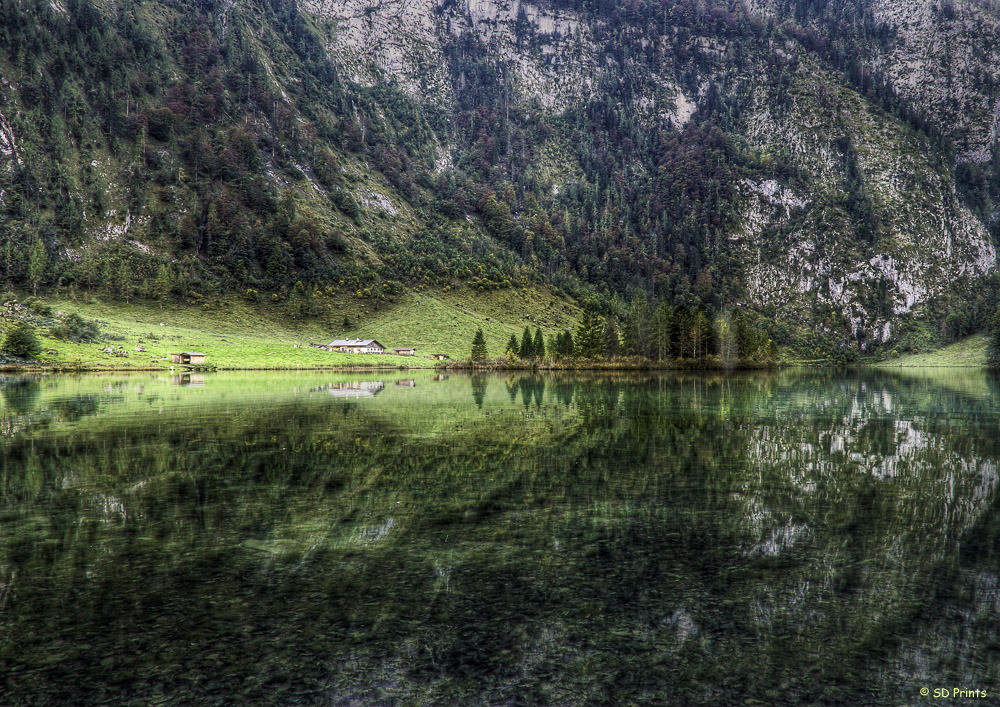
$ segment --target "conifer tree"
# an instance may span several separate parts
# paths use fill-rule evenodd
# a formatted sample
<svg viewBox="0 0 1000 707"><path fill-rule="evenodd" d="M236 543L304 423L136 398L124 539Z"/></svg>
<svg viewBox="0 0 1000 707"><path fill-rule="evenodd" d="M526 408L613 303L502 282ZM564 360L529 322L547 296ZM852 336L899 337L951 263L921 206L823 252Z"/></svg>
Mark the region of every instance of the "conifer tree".
<svg viewBox="0 0 1000 707"><path fill-rule="evenodd" d="M572 357L575 352L575 344L572 335L569 331L565 331L561 336L561 344L559 352L562 356Z"/></svg>
<svg viewBox="0 0 1000 707"><path fill-rule="evenodd" d="M579 357L592 359L600 357L603 349L603 321L594 308L589 307L585 310L576 341L576 352Z"/></svg>
<svg viewBox="0 0 1000 707"><path fill-rule="evenodd" d="M754 360L758 347L758 338L757 334L751 326L746 316L743 312L738 312L733 318L733 323L736 342L737 355L741 362L748 362Z"/></svg>
<svg viewBox="0 0 1000 707"><path fill-rule="evenodd" d="M661 361L667 360L671 357L674 347L672 339L673 319L673 312L670 306L665 302L661 302L655 311L654 316L654 344L655 342L654 354L657 359Z"/></svg>
<svg viewBox="0 0 1000 707"><path fill-rule="evenodd" d="M527 360L535 357L534 344L532 336L529 327L526 326L521 340L520 351L520 357Z"/></svg>
<svg viewBox="0 0 1000 707"><path fill-rule="evenodd" d="M535 358L542 359L545 357L545 346L543 334L540 328L536 328L533 347L533 353Z"/></svg>
<svg viewBox="0 0 1000 707"><path fill-rule="evenodd" d="M604 354L606 358L615 358L620 355L621 350L618 329L613 320L609 317L605 320L603 336L603 340Z"/></svg>
<svg viewBox="0 0 1000 707"><path fill-rule="evenodd" d="M162 309L162 302L169 296L172 285L172 279L169 266L165 263L161 263L158 268L156 276L153 283L153 292L156 299L160 301L160 305Z"/></svg>
<svg viewBox="0 0 1000 707"><path fill-rule="evenodd" d="M476 331L472 344L471 353L471 358L473 362L480 362L485 360L488 355L485 337L481 328Z"/></svg>
<svg viewBox="0 0 1000 707"><path fill-rule="evenodd" d="M28 276L33 289L33 295L37 296L37 292L38 286L44 279L47 267L47 254L43 243L40 238L36 236L33 240L30 247L28 263Z"/></svg>
<svg viewBox="0 0 1000 707"><path fill-rule="evenodd" d="M511 334L510 338L508 341L505 351L511 353L515 356L519 356L520 349L519 347L517 338L515 334Z"/></svg>
<svg viewBox="0 0 1000 707"><path fill-rule="evenodd" d="M991 320L991 329L987 352L987 365L992 368L1000 368L1000 307L998 307Z"/></svg>
<svg viewBox="0 0 1000 707"><path fill-rule="evenodd" d="M650 345L650 316L647 301L644 295L636 295L630 305L626 318L623 334L624 341L623 348L625 353L630 356L637 356L648 357Z"/></svg>

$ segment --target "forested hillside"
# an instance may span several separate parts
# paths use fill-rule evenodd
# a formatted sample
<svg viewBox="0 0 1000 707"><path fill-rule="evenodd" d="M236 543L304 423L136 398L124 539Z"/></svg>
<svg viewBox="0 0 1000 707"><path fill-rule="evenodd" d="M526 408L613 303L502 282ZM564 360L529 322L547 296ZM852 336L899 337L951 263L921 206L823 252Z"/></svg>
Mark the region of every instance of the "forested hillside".
<svg viewBox="0 0 1000 707"><path fill-rule="evenodd" d="M23 289L204 302L221 292L288 303L298 317L325 310L321 303L352 296L376 310L411 290L464 288L483 292L537 283L568 292L627 330L652 330L657 310L721 321L734 312L764 340L836 357L944 341L985 327L997 304L993 282L1000 222L998 33L1000 14L992 2L944 2L932 12L923 3L870 0L556 1L531 5L511 0L302 0L119 0L3 0L0 35L0 283ZM633 335L647 354L655 342Z"/></svg>

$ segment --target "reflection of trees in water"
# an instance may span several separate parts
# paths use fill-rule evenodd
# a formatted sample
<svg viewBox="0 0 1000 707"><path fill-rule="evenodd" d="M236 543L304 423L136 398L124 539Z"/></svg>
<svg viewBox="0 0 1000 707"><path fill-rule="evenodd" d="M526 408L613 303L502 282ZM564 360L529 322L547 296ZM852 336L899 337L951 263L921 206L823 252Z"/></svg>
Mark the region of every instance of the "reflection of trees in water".
<svg viewBox="0 0 1000 707"><path fill-rule="evenodd" d="M100 407L100 397L93 394L85 394L83 395L76 395L59 398L49 403L47 407L55 413L59 420L76 421L86 416L97 414Z"/></svg>
<svg viewBox="0 0 1000 707"><path fill-rule="evenodd" d="M35 378L27 377L14 377L0 381L0 394L3 398L6 406L13 414L22 415L33 412L36 408L41 389L39 382Z"/></svg>
<svg viewBox="0 0 1000 707"><path fill-rule="evenodd" d="M482 408L488 384L488 377L481 375L472 375L471 379L472 395L477 407Z"/></svg>
<svg viewBox="0 0 1000 707"><path fill-rule="evenodd" d="M996 685L998 667L975 656L989 655L997 541L995 397L974 397L896 378L826 374L798 379L781 375L650 377L640 381L532 376L506 379L510 416L475 414L464 437L422 437L423 413L355 404L331 426L328 408L304 403L218 415L211 409L184 412L196 419L138 419L122 429L0 442L6 486L0 565L17 572L19 601L1 618L6 655L33 667L10 678L17 694L72 687L95 696L119 674L134 676L132 697L149 697L155 683L186 685L178 699L196 702L202 689L254 695L246 676L286 676L268 687L268 699L309 702L308 694L448 703L650 704L669 694L688 704L775 703L768 691L779 689L785 703L852 704L893 703L914 684L920 656L933 658L940 681L976 677L978 686ZM73 586L75 623L38 618L59 615L65 598L51 587ZM473 400L482 407L490 377L473 376ZM455 404L468 407L468 383L455 376ZM518 410L533 400L540 413L530 422ZM85 638L92 650L60 656Z"/></svg>
<svg viewBox="0 0 1000 707"><path fill-rule="evenodd" d="M540 408L543 402L546 385L545 377L537 375L532 375L506 379L505 383L509 398L512 403L520 396L525 409L529 408L533 400L536 408Z"/></svg>

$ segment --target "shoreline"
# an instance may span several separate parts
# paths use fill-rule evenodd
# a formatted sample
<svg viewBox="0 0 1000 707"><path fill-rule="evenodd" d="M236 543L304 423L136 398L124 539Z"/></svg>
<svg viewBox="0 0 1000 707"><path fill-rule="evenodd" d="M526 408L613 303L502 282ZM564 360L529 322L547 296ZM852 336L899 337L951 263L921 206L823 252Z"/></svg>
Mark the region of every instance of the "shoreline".
<svg viewBox="0 0 1000 707"><path fill-rule="evenodd" d="M890 365L880 362L847 365L815 362L783 362L772 365L701 365L672 362L611 362L587 361L578 363L547 363L531 365L514 365L454 363L449 365L417 366L382 364L365 366L359 365L235 367L217 368L211 372L290 372L295 371L361 373L420 371L442 371L467 373L528 372L592 372L657 371L733 373L752 371L774 371L790 368L830 368L899 370L913 368L989 369L987 366L972 364L908 364ZM63 374L140 372L145 373L169 373L175 375L205 372L157 366L104 366L65 364L52 364L0 365L0 374Z"/></svg>

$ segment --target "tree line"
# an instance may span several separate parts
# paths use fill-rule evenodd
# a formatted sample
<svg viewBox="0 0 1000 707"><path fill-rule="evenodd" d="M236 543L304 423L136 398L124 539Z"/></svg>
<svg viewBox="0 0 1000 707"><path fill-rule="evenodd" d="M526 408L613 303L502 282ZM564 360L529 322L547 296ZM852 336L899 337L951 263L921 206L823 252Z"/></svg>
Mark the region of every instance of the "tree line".
<svg viewBox="0 0 1000 707"><path fill-rule="evenodd" d="M470 358L474 364L489 361L492 355L523 362L562 361L635 361L692 363L707 365L770 366L777 363L777 346L744 310L711 311L703 308L689 308L683 305L673 306L664 302L652 310L638 306L631 307L624 320L600 314L594 306L586 307L578 327L568 329L546 338L538 327L533 334L527 326L520 339L512 333L503 351L490 351L481 328L475 333Z"/></svg>

